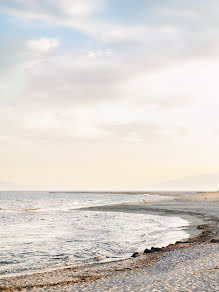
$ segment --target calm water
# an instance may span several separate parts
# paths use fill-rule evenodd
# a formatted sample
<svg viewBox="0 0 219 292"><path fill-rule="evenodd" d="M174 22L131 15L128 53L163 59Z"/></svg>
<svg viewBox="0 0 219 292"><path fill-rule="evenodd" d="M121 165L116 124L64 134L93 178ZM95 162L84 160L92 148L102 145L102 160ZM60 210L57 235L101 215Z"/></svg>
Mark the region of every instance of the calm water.
<svg viewBox="0 0 219 292"><path fill-rule="evenodd" d="M140 194L129 194L83 193L59 193L37 192L0 192L0 277L17 273L24 273L37 270L99 261L114 260L130 256L134 252L143 250L147 247L156 246L160 247L184 238L188 237L183 227L187 226L189 222L177 217L169 217L140 214L134 214L111 212L82 211L78 208L84 207L118 203L139 201L150 198L157 198L157 196L151 196Z"/></svg>

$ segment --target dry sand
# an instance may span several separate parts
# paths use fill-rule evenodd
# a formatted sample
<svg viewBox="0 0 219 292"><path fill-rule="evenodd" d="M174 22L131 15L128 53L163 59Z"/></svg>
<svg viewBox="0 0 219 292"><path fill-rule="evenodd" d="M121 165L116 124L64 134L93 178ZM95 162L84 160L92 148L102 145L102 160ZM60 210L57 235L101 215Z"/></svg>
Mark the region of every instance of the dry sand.
<svg viewBox="0 0 219 292"><path fill-rule="evenodd" d="M188 200L197 201L206 201L219 202L219 194L218 192L216 193L200 193L194 194L194 195L189 197L187 196L183 196L181 197Z"/></svg>
<svg viewBox="0 0 219 292"><path fill-rule="evenodd" d="M201 291L199 292L207 291L211 292L219 290L218 284L219 282L219 270L218 266L219 260L219 244L203 244L184 248L180 248L167 253L153 264L146 267L114 273L113 275L94 281L79 283L72 285L65 285L58 287L39 290L34 290L37 291L93 291L118 291L116 292L127 291L167 291Z"/></svg>

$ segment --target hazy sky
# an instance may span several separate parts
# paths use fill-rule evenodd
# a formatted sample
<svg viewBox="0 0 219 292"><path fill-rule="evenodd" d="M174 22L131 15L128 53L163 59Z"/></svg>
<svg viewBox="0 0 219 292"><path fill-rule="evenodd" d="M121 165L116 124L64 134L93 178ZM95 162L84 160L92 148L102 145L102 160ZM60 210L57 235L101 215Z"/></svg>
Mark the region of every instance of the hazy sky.
<svg viewBox="0 0 219 292"><path fill-rule="evenodd" d="M0 0L0 189L8 189L131 189L143 189L149 186L156 188L164 182L173 181L186 177L200 177L199 181L203 182L203 175L217 177L219 170L219 0L214 0L134 0ZM181 188L189 188L184 181Z"/></svg>

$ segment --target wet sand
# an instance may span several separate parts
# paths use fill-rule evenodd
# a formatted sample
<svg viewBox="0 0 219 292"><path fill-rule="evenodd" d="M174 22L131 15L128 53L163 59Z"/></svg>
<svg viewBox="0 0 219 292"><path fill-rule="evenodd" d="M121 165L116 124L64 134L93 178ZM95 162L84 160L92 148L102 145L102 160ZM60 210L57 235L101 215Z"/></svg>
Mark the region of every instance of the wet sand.
<svg viewBox="0 0 219 292"><path fill-rule="evenodd" d="M137 251L136 257L125 260L107 263L102 263L77 267L65 268L48 272L16 277L12 277L0 280L0 290L3 291L107 291L218 291L219 275L219 242L211 240L219 238L219 194L195 193L161 193L155 192L163 198L161 200L140 202L133 204L125 204L86 208L88 210L155 214L165 216L178 216L192 222L189 226L185 228L190 235L190 239L164 248L143 254L143 251Z"/></svg>

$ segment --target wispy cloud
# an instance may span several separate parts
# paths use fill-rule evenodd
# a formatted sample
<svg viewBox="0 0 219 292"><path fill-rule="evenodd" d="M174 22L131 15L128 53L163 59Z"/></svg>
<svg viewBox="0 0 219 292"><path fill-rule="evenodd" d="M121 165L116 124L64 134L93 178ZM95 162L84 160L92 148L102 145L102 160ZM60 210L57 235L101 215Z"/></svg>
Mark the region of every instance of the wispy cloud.
<svg viewBox="0 0 219 292"><path fill-rule="evenodd" d="M78 0L71 1L67 0L59 1L61 0L50 1L52 0L46 0L42 2L30 1L19 1L19 2L12 0L4 1L0 4L9 14L29 20L40 20L60 26L72 27L72 28L77 29L94 38L102 42L111 43L141 43L155 41L170 41L179 40L181 36L181 32L175 26L161 25L157 27L146 25L126 25L117 25L109 22L100 17L95 18L96 12L103 10L106 6L107 1L93 0L84 0L83 2Z"/></svg>
<svg viewBox="0 0 219 292"><path fill-rule="evenodd" d="M45 52L49 52L51 50L59 46L59 40L54 38L39 38L41 39L29 40L27 42L27 47L35 51Z"/></svg>

